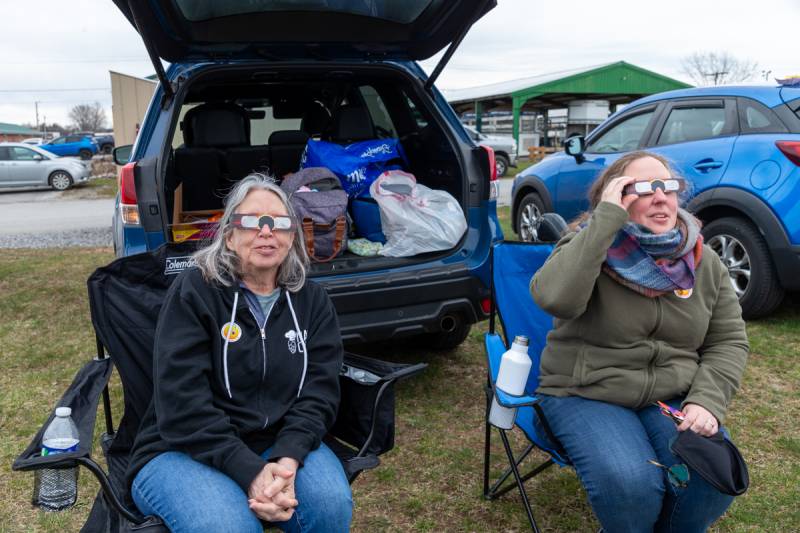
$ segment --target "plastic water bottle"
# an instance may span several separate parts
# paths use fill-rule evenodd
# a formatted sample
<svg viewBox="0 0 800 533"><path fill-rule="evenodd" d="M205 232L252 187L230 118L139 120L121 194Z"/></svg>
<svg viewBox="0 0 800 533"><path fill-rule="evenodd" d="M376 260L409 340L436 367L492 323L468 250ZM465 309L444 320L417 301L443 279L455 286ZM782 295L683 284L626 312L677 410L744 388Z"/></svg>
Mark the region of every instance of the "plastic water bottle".
<svg viewBox="0 0 800 533"><path fill-rule="evenodd" d="M515 396L523 395L532 363L528 355L528 349L529 339L525 336L520 335L515 337L510 349L504 353L501 359L495 387L506 393ZM489 422L496 427L504 429L512 429L517 409L501 406L494 397L490 410Z"/></svg>
<svg viewBox="0 0 800 533"><path fill-rule="evenodd" d="M77 487L78 467L64 469L44 469L37 471L38 478L35 482L34 503L46 511L57 511L65 509L75 504L77 497ZM71 407L58 407L55 411L55 418L45 430L42 441L42 456L76 451L79 443L79 431L71 416Z"/></svg>

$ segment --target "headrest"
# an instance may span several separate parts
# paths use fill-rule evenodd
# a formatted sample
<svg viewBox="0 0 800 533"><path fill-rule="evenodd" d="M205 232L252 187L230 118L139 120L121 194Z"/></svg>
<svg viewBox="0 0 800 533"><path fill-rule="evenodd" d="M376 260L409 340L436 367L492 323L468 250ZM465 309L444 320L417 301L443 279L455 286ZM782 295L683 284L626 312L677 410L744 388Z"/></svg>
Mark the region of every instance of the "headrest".
<svg viewBox="0 0 800 533"><path fill-rule="evenodd" d="M309 134L303 131L293 130L278 130L270 134L268 142L269 146L282 145L305 145L309 138Z"/></svg>
<svg viewBox="0 0 800 533"><path fill-rule="evenodd" d="M339 108L334 120L333 129L331 135L331 140L339 142L349 143L371 139L375 138L373 123L366 107L348 105Z"/></svg>
<svg viewBox="0 0 800 533"><path fill-rule="evenodd" d="M314 99L310 104L301 122L301 129L310 136L319 135L328 127L331 118L330 113L326 107L320 102Z"/></svg>
<svg viewBox="0 0 800 533"><path fill-rule="evenodd" d="M250 142L250 122L244 109L236 104L216 103L212 104L202 104L188 111L185 116L181 125L183 132L184 140L186 147L212 147L223 148L237 146L248 146Z"/></svg>

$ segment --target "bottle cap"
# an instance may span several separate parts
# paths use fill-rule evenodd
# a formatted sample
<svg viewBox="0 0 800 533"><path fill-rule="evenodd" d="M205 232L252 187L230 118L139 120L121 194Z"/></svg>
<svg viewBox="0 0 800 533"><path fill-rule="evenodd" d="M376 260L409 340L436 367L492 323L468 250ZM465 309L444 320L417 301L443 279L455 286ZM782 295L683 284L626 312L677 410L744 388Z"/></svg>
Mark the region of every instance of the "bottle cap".
<svg viewBox="0 0 800 533"><path fill-rule="evenodd" d="M71 408L69 407L57 407L55 411L55 415L58 417L67 417L71 416Z"/></svg>
<svg viewBox="0 0 800 533"><path fill-rule="evenodd" d="M514 343L517 344L524 346L528 346L529 344L529 339L527 336L523 335L517 335L514 340Z"/></svg>

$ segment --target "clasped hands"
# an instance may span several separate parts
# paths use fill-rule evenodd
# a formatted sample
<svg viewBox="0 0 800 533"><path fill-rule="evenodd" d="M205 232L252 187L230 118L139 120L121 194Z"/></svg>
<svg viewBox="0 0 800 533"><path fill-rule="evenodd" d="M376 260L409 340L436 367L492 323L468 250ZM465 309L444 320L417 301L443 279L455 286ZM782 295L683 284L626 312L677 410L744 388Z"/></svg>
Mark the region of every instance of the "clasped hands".
<svg viewBox="0 0 800 533"><path fill-rule="evenodd" d="M271 522L282 522L290 519L298 502L295 496L294 484L298 463L295 459L284 457L275 462L268 463L251 483L248 492L248 501L250 509L261 519Z"/></svg>

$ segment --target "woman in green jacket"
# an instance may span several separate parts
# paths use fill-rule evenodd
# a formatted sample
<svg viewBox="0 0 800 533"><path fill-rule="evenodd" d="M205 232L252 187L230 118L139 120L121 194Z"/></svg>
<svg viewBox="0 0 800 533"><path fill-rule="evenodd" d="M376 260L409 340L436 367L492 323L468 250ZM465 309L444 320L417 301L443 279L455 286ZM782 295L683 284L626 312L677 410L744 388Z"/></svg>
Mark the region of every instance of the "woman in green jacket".
<svg viewBox="0 0 800 533"><path fill-rule="evenodd" d="M703 243L698 220L678 206L685 181L675 176L666 160L656 154L636 152L623 156L607 168L590 189L591 210L576 221L531 282L531 294L538 305L556 318L541 356L540 387L541 405L554 432L572 461L605 532L671 531L685 533L705 531L729 506L733 498L719 492L698 475L691 475L687 487L674 486L662 469L647 461L652 460L668 467L683 462L669 451L670 440L683 430L710 436L720 431L727 407L740 382L749 349L739 304L720 258ZM677 425L652 404L659 400L682 410L686 420Z"/></svg>

